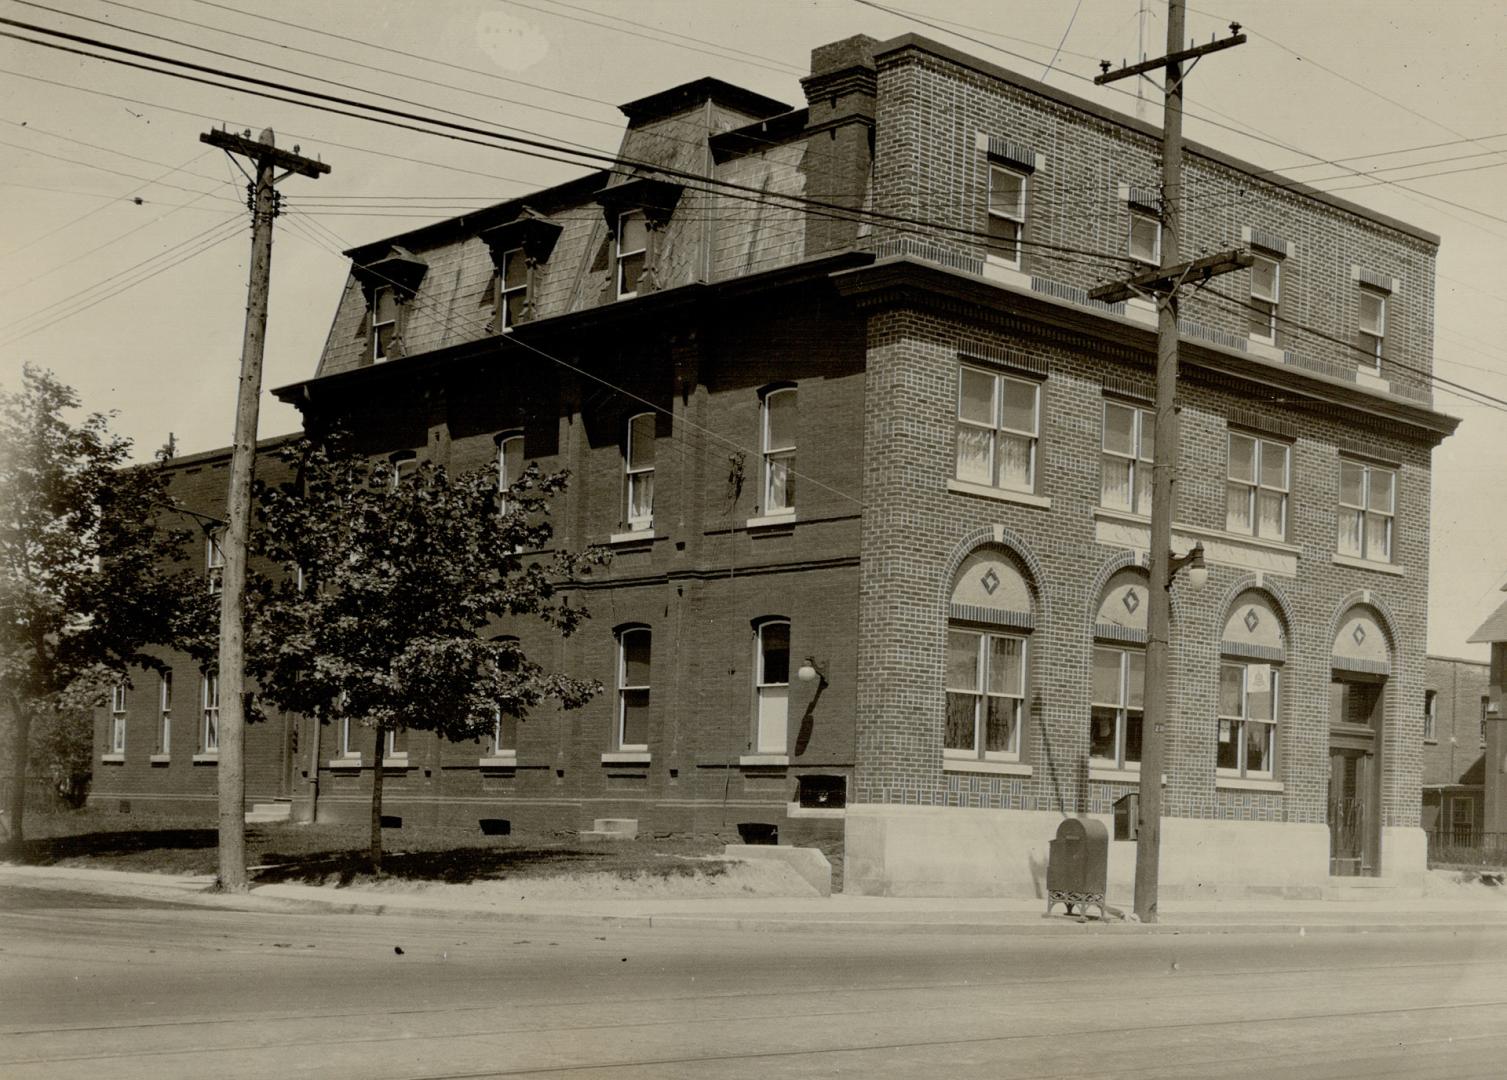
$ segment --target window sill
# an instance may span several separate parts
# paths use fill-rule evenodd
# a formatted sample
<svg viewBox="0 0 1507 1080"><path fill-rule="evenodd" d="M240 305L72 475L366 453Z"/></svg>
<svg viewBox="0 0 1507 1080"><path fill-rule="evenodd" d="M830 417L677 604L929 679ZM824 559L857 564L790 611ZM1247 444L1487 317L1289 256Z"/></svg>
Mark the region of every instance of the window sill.
<svg viewBox="0 0 1507 1080"><path fill-rule="evenodd" d="M166 753L157 753L149 756L149 763L152 765L167 765L170 761L170 754Z"/></svg>
<svg viewBox="0 0 1507 1080"><path fill-rule="evenodd" d="M123 753L108 753L101 756L101 762L109 764L122 764L125 760L125 754Z"/></svg>
<svg viewBox="0 0 1507 1080"><path fill-rule="evenodd" d="M783 767L788 766L790 762L789 756L785 754L764 753L740 755L738 763L740 767L768 767L772 766Z"/></svg>
<svg viewBox="0 0 1507 1080"><path fill-rule="evenodd" d="M845 808L828 808L802 807L798 802L787 803L786 816L790 818L833 819L841 819L845 817Z"/></svg>
<svg viewBox="0 0 1507 1080"><path fill-rule="evenodd" d="M1397 565L1344 555L1336 553L1332 557L1332 562L1337 565L1366 570L1370 570L1399 577L1406 576L1405 568Z"/></svg>
<svg viewBox="0 0 1507 1080"><path fill-rule="evenodd" d="M943 758L943 772L973 773L1025 777L1031 777L1033 769L1031 765L1019 762L981 760L977 759Z"/></svg>
<svg viewBox="0 0 1507 1080"><path fill-rule="evenodd" d="M745 528L750 530L791 525L797 520L794 509L776 511L749 518L745 523Z"/></svg>
<svg viewBox="0 0 1507 1080"><path fill-rule="evenodd" d="M606 765L647 765L651 763L652 755L646 750L641 751L627 751L605 752L601 754L601 764Z"/></svg>
<svg viewBox="0 0 1507 1080"><path fill-rule="evenodd" d="M218 764L218 750L193 754L191 759L193 764Z"/></svg>
<svg viewBox="0 0 1507 1080"><path fill-rule="evenodd" d="M330 759L327 763L327 767L333 770L345 769L358 770L362 767L362 759L360 755L351 755Z"/></svg>
<svg viewBox="0 0 1507 1080"><path fill-rule="evenodd" d="M485 769L511 769L516 768L518 763L516 753L500 753L492 756L483 757L478 760L479 767Z"/></svg>
<svg viewBox="0 0 1507 1080"><path fill-rule="evenodd" d="M655 539L654 529L650 526L645 528L633 529L623 532L611 534L607 541L611 545L648 544Z"/></svg>
<svg viewBox="0 0 1507 1080"><path fill-rule="evenodd" d="M383 768L389 770L404 770L416 767L410 760L407 753L395 755L391 757L384 757L382 761Z"/></svg>
<svg viewBox="0 0 1507 1080"><path fill-rule="evenodd" d="M997 256L985 255L983 276L988 280L1017 286L1030 289L1030 276L1024 272L1019 261L1007 261Z"/></svg>
<svg viewBox="0 0 1507 1080"><path fill-rule="evenodd" d="M1024 492L1019 492L952 478L947 481L946 488L949 492L975 496L1043 509L1051 509L1052 498Z"/></svg>
<svg viewBox="0 0 1507 1080"><path fill-rule="evenodd" d="M1133 767L1117 768L1107 765L1097 766L1090 764L1088 778L1091 781L1124 784L1139 784L1141 780L1139 765L1137 762ZM1164 773L1161 781L1164 788L1167 784L1167 777Z"/></svg>
<svg viewBox="0 0 1507 1080"><path fill-rule="evenodd" d="M1248 351L1253 355L1280 362L1285 362L1285 350L1277 346L1274 339L1252 335L1248 339Z"/></svg>
<svg viewBox="0 0 1507 1080"><path fill-rule="evenodd" d="M1233 776L1216 775L1216 788L1224 790L1238 790L1277 793L1284 793L1284 782L1273 779L1253 778Z"/></svg>

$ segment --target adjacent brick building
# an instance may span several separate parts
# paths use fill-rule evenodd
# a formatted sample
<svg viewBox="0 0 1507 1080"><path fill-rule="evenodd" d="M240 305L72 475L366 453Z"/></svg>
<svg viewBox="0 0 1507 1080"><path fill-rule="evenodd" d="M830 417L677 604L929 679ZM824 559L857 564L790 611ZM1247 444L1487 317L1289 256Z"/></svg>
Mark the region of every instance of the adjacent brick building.
<svg viewBox="0 0 1507 1080"><path fill-rule="evenodd" d="M1048 840L1064 815L1107 815L1139 786L1140 687L1145 634L1154 313L1149 304L1090 302L1087 290L1155 259L1157 131L1137 121L920 37L854 38L815 50L801 109L707 78L625 105L624 166L352 251L352 273L314 377L279 391L314 426L340 421L374 454L507 471L531 459L574 476L554 515L562 545L610 544L612 566L572 585L594 618L569 641L523 635L526 649L609 688L585 709L506 724L491 748L401 740L388 769L387 804L408 819L581 830L600 817L633 817L646 832L777 830L781 840L843 830L849 890L897 893L1039 893ZM1173 686L1162 857L1163 893L1315 888L1332 874L1415 875L1425 860L1420 805L1431 449L1456 426L1430 400L1435 236L1208 149L1188 147L1184 251L1249 247L1258 263L1185 300L1175 548L1202 542L1212 571L1207 588L1173 587ZM359 816L372 767L326 733L292 786L305 799L318 779L320 817ZM1128 900L1129 844L1116 844L1111 877Z"/></svg>
<svg viewBox="0 0 1507 1080"><path fill-rule="evenodd" d="M1428 677L1425 690L1423 727L1422 826L1428 833L1447 838L1452 845L1468 847L1479 840L1485 825L1485 758L1488 728L1489 690L1489 663L1430 655L1427 659Z"/></svg>

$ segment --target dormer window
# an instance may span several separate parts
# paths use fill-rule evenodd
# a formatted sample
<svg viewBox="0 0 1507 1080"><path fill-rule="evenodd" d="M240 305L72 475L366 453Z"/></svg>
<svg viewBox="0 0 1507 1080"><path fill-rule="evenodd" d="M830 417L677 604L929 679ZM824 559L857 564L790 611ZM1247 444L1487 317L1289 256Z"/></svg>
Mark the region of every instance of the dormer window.
<svg viewBox="0 0 1507 1080"><path fill-rule="evenodd" d="M522 247L511 249L503 253L498 273L499 288L498 307L498 325L505 333L523 319L528 296L528 267Z"/></svg>
<svg viewBox="0 0 1507 1080"><path fill-rule="evenodd" d="M394 290L389 286L383 286L374 291L372 306L371 333L370 337L373 362L381 362L393 355L393 346L397 331L398 306Z"/></svg>
<svg viewBox="0 0 1507 1080"><path fill-rule="evenodd" d="M645 216L642 210L630 210L619 215L617 226L617 258L616 262L617 294L619 300L637 295L647 256L648 230Z"/></svg>

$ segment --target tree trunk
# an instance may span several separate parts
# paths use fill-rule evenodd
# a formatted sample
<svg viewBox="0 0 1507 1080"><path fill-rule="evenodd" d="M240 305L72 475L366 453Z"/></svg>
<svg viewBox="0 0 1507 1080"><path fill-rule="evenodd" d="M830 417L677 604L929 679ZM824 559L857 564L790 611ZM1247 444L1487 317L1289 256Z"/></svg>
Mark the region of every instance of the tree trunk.
<svg viewBox="0 0 1507 1080"><path fill-rule="evenodd" d="M5 822L8 828L6 847L7 854L18 861L24 859L24 816L29 753L29 732L31 720L30 712L23 706L19 696L13 692L6 695L11 711L14 724L12 784L5 809Z"/></svg>
<svg viewBox="0 0 1507 1080"><path fill-rule="evenodd" d="M386 730L379 726L375 729L375 749L373 769L371 814L371 844L370 855L371 873L376 876L381 876L382 844L381 828L383 781L383 752L385 748Z"/></svg>

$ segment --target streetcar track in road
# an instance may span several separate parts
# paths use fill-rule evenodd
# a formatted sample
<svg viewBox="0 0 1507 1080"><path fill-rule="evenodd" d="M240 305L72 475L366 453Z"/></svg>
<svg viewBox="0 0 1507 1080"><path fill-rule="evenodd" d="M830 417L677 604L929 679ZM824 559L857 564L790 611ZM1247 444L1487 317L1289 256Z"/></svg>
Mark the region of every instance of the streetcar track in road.
<svg viewBox="0 0 1507 1080"><path fill-rule="evenodd" d="M250 1020L263 1023L380 1018L520 1010L588 1008L601 1006L600 997L496 1004L262 1014L222 1018L193 1018L108 1024L68 1025L39 1028L0 1028L0 1038L57 1034L116 1033L172 1028L241 1025ZM974 979L920 982L880 986L860 985L782 988L777 991L716 991L636 997L634 1002L646 1005L673 1005L714 1000L721 1003L750 1002L767 997L783 1003L800 996L817 996L829 1000L837 995L859 993L867 995L946 991L974 991L1046 986L1063 987L1082 982L1097 988L1101 978L1096 975L1072 975L1053 978L1025 976L1003 979ZM1232 969L1219 971L1183 970L1176 976L1183 980L1273 978L1319 975L1343 978L1346 982L1375 973L1416 973L1432 969L1443 969L1443 977L1452 984L1459 982L1461 970L1477 968L1499 973L1504 969L1499 960L1474 960L1357 964L1339 970L1331 966ZM304 955L334 963L362 960L360 955L326 955L279 950L278 958ZM872 1007L864 1010L804 1010L802 1015L834 1017L873 1011ZM1036 999L1040 1004L1081 1002L1082 995L1070 993L1058 998ZM1161 994L1165 1000L1206 996L1204 991L1190 989L1183 993ZM1262 988L1247 988L1246 993L1285 993L1292 988L1280 985ZM56 961L61 957L8 952L4 955ZM654 1026L648 1022L631 1022L603 1027ZM222 947L198 946L197 952L225 951ZM517 1032L560 1030L555 1028L519 1028ZM183 948L175 941L170 948Z"/></svg>
<svg viewBox="0 0 1507 1080"><path fill-rule="evenodd" d="M117 1048L101 1052L63 1056L2 1058L0 1064L8 1066L130 1060L303 1047L360 1046L398 1042L408 1045L429 1041L452 1044L457 1041L540 1036L581 1030L580 1023L559 1023L535 1026L490 1027L485 1031L425 1035L355 1036L335 1039L326 1035L294 1041L284 1039L271 1043L244 1043L207 1047L202 1043L175 1049L153 1048L123 1052ZM95 1030L114 1032L167 1027L238 1025L287 1021L366 1018L386 1021L398 1016L443 1013L466 1013L535 1008L570 1008L602 1004L595 1000L575 1003L469 1006L415 1010L374 1010L340 1013L300 1014L278 1017L241 1017L203 1021L175 1021L85 1029L45 1029L5 1033L5 1037ZM1231 1024L1299 1022L1314 1019L1353 1018L1440 1010L1507 1007L1507 999L1325 1014L1272 1015L1264 1017L1147 1026L1128 1030L1170 1030ZM701 1018L678 1015L662 1020L647 1019L591 1024L592 1031L643 1030L700 1024L724 1024L733 1017L719 1016ZM884 1009L871 1004L863 1007L799 1012L803 1019L838 1019L857 1016L870 1017ZM1082 1003L1083 994L1071 994L1056 998L1033 998L1033 1006ZM1184 993L1158 995L1164 1005L1185 998L1205 998L1208 992L1190 988ZM908 1016L931 1012L952 1013L952 1005L939 1005L926 1008L907 1008ZM788 1012L761 1015L738 1014L738 1020L779 1020L789 1016ZM1256 993L1290 994L1291 986L1245 990L1247 1000ZM729 999L762 997L789 998L783 993L729 995ZM672 1004L696 998L636 999L653 1004ZM1119 1032L1120 1028L1056 1034L1082 1036ZM959 985L958 989L985 990L989 984L972 983ZM846 992L871 994L884 991L854 990ZM990 1041L1004 1037L959 1042ZM911 990L926 990L932 987L920 986ZM1040 1037L1020 1035L1007 1038Z"/></svg>

